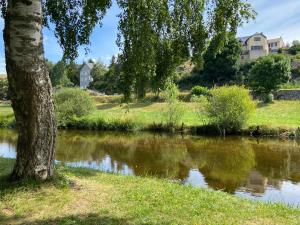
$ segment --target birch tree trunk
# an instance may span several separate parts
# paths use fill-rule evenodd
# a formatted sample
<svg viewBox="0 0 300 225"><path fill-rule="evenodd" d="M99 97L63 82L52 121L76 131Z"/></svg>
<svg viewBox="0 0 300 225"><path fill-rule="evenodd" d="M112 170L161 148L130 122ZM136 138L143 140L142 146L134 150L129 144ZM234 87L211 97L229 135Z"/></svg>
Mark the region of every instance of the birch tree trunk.
<svg viewBox="0 0 300 225"><path fill-rule="evenodd" d="M54 153L55 147L56 127L52 97L52 88L47 69L45 64L44 55L42 31L42 23L43 21L41 0L9 0L6 13L4 34L6 61L7 76L9 81L10 95L19 133L17 148L17 157L15 166L11 177L14 181L26 178L33 178L39 180L45 180L53 175Z"/></svg>

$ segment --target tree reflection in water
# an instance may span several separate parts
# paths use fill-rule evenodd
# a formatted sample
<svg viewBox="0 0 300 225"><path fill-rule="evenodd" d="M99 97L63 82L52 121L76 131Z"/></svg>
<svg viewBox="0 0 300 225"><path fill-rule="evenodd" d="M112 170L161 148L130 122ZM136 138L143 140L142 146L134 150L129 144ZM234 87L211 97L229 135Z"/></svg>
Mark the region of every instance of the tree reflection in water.
<svg viewBox="0 0 300 225"><path fill-rule="evenodd" d="M232 137L228 138L216 138L181 136L172 136L152 134L133 134L111 133L79 131L64 131L59 134L57 145L56 159L63 164L93 168L108 172L114 172L142 176L153 176L161 178L179 179L184 182L188 178L191 170L197 170L203 175L204 181L198 181L200 186L208 186L214 189L223 190L230 193L234 193L238 190L243 190L257 194L264 193L267 187L272 187L280 190L283 181L287 180L295 184L300 183L300 148L298 143L293 141L283 141L271 139L264 139L259 141L249 138ZM15 132L0 129L0 143L6 142L12 144L16 142L17 136Z"/></svg>

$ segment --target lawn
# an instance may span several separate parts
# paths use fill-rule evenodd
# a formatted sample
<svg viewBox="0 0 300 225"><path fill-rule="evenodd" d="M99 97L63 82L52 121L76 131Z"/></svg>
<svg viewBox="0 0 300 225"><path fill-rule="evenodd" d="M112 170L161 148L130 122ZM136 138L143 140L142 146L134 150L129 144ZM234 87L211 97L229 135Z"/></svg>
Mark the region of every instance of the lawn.
<svg viewBox="0 0 300 225"><path fill-rule="evenodd" d="M3 180L11 170L13 161L0 158L0 224L6 225L13 224L33 225L42 224L58 224L63 225L80 224L84 225L97 224L128 224L132 225L137 224L157 225L164 224L266 224L299 224L300 218L300 210L277 204L267 204L241 199L225 193L202 189L198 189L169 182L164 180L107 174L85 169L58 168L56 172L56 179L43 184L29 182L21 184L8 184Z"/></svg>
<svg viewBox="0 0 300 225"><path fill-rule="evenodd" d="M296 127L300 126L300 101L277 101L273 104L266 105L262 104L258 104L256 113L250 121L248 125L264 125L279 126ZM129 113L126 107L120 107L120 105L107 103L107 104L98 104L98 110L95 114L102 115L103 117L110 118L122 117L127 116L140 123L145 124L150 124L154 122L159 123L165 121L165 114L162 112L166 111L166 107L167 107L165 103L146 103L132 104L129 109ZM199 125L203 124L203 118L197 114L197 105L194 103L183 103L185 107L186 111L182 119L182 122L187 125L192 126Z"/></svg>
<svg viewBox="0 0 300 225"><path fill-rule="evenodd" d="M129 118L133 121L142 125L148 125L154 123L160 123L165 121L166 115L165 111L167 106L165 103L140 103L130 104L128 108L125 104L121 106L117 103L98 103L96 112L90 117L102 117L109 120L123 118ZM266 105L262 104L258 104L256 113L250 121L248 125L263 125L291 127L300 127L300 101L276 101L275 103ZM182 122L186 125L191 126L195 126L203 124L203 118L197 114L197 105L194 103L183 103L185 108L185 114L183 115ZM1 113L3 116L12 114L12 110L10 106L1 104L0 107L0 120L1 118Z"/></svg>

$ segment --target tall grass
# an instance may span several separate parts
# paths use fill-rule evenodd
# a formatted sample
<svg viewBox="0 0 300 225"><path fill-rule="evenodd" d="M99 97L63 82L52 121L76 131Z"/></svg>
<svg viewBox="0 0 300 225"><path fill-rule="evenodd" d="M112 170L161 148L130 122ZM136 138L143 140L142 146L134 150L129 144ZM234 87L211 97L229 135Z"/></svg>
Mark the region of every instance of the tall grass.
<svg viewBox="0 0 300 225"><path fill-rule="evenodd" d="M60 126L59 128L64 129L83 129L93 130L114 131L135 131L139 129L139 124L138 124L129 118L123 118L103 119L102 117L95 115L91 115L83 117L77 118L79 117L74 117L67 122L64 126Z"/></svg>

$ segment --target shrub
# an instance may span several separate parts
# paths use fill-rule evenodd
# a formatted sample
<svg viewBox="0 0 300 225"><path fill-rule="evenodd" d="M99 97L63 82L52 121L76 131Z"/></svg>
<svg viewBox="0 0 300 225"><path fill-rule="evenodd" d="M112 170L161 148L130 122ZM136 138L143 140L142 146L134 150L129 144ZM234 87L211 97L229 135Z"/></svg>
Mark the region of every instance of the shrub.
<svg viewBox="0 0 300 225"><path fill-rule="evenodd" d="M75 88L67 88L65 89L61 89L57 91L54 95L55 110L58 124L58 126L66 126L66 125L72 118L76 117L80 118L85 116L91 113L96 109L94 100L90 97L88 93L82 90Z"/></svg>
<svg viewBox="0 0 300 225"><path fill-rule="evenodd" d="M184 108L180 101L178 100L179 92L178 88L174 83L170 82L168 84L167 82L166 88L163 94L164 99L167 103L167 110L166 115L167 125L171 127L173 127L177 125L180 121L184 114Z"/></svg>
<svg viewBox="0 0 300 225"><path fill-rule="evenodd" d="M266 96L265 103L274 103L274 95L273 94L269 94Z"/></svg>
<svg viewBox="0 0 300 225"><path fill-rule="evenodd" d="M194 86L191 91L191 96L208 96L210 95L210 91L207 87L199 86Z"/></svg>
<svg viewBox="0 0 300 225"><path fill-rule="evenodd" d="M0 128L14 128L16 127L16 123L15 119L14 114L4 115L0 114Z"/></svg>
<svg viewBox="0 0 300 225"><path fill-rule="evenodd" d="M245 126L247 122L255 110L255 104L252 99L250 95L248 90L242 87L234 86L223 86L225 87L214 88L211 92L212 95L209 99L205 107L209 121L213 125L217 126L220 131L234 132L238 131Z"/></svg>
<svg viewBox="0 0 300 225"><path fill-rule="evenodd" d="M290 78L291 72L291 64L290 60L286 57L282 55L272 55L263 57L258 60L252 68L250 74L249 80L249 84L252 89L254 93L265 97L272 92L278 90L282 84L287 82Z"/></svg>
<svg viewBox="0 0 300 225"><path fill-rule="evenodd" d="M1 78L0 76L0 100L7 100L8 98L8 80L5 78Z"/></svg>

